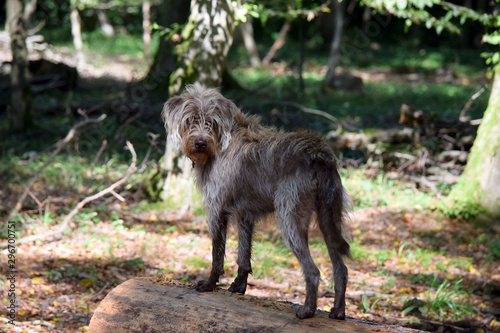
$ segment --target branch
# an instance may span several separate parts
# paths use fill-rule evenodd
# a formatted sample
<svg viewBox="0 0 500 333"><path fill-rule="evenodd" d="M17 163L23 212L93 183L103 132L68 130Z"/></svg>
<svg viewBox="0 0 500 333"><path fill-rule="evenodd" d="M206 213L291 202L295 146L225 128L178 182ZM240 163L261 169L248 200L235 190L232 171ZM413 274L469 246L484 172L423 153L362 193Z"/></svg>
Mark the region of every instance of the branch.
<svg viewBox="0 0 500 333"><path fill-rule="evenodd" d="M336 126L337 126L337 129L341 129L342 127L341 123L338 121L339 120L326 112L319 110L308 108L302 105L294 102L290 102L284 101L282 102L277 102L278 104L290 106L297 108L306 113L308 113L318 115L328 119L329 120Z"/></svg>
<svg viewBox="0 0 500 333"><path fill-rule="evenodd" d="M484 85L482 88L473 95L471 97L464 106L459 116L459 120L462 122L468 122L470 119L470 117L465 117L465 114L471 106L474 101L485 91L486 87Z"/></svg>
<svg viewBox="0 0 500 333"><path fill-rule="evenodd" d="M50 156L35 172L33 176L26 186L25 190L19 198L16 204L9 214L7 219L11 219L15 214L21 210L22 205L35 181L37 180L39 175L53 160L60 152L75 136L78 130L82 127L88 124L93 123L98 123L102 121L106 118L106 114L102 114L100 117L92 119L88 118L75 125L68 133L65 138L59 141L54 145L56 148Z"/></svg>
<svg viewBox="0 0 500 333"><path fill-rule="evenodd" d="M93 195L86 197L76 205L73 209L63 220L57 229L54 231L39 235L34 235L21 238L15 243L22 244L37 240L48 239L54 240L61 236L69 224L71 220L86 204L99 198L107 194L111 194L115 193L114 190L122 185L136 172L137 168L136 166L137 156L133 146L128 140L126 144L132 155L132 161L129 167L121 179L120 179L105 189ZM0 248L4 248L8 245L7 241L0 244Z"/></svg>

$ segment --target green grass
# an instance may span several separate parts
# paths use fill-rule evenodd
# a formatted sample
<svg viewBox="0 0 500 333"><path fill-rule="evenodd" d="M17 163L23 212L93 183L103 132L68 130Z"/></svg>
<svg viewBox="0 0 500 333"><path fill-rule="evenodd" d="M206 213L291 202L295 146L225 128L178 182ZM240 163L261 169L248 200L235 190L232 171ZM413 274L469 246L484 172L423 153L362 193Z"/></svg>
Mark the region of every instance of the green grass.
<svg viewBox="0 0 500 333"><path fill-rule="evenodd" d="M433 207L435 200L435 194L422 192L415 193L410 182L394 179L387 178L384 173L378 174L375 179L368 177L363 169L342 169L340 172L345 187L350 195L354 205L354 209L378 206L382 206L394 208L403 208L412 207L418 209L427 209Z"/></svg>
<svg viewBox="0 0 500 333"><path fill-rule="evenodd" d="M267 72L248 68L236 68L232 72L236 79L243 84L246 88L258 90L262 94L261 98L243 99L241 103L246 111L263 114L265 118L273 118L273 107L279 110L288 112L290 118L306 118L310 123L309 128L320 131L327 131L330 124L324 119L304 115L297 109L280 105L278 101L293 101L310 108L323 110L340 119L347 119L352 124L362 127L396 127L401 105L408 104L415 110L420 109L443 118L458 118L461 110L470 97L481 88L477 84L468 86L426 82L419 83L401 82L365 82L363 92L359 93L340 91L323 91L323 78L315 73L304 73L305 87L304 94L298 94L298 81L296 77L283 75L274 77ZM475 100L468 112L473 118L480 118L486 109L489 96L489 89ZM392 122L387 122L388 116L392 118Z"/></svg>
<svg viewBox="0 0 500 333"><path fill-rule="evenodd" d="M113 36L109 37L104 35L101 30L95 30L93 31L82 31L82 39L84 47L84 51L91 53L96 56L104 55L121 56L140 59L144 58L144 46L141 34L129 34L117 33ZM45 40L55 46L74 48L70 30L66 28L59 29L42 30ZM158 34L153 34L151 42L151 54L155 54L158 48L159 40Z"/></svg>
<svg viewBox="0 0 500 333"><path fill-rule="evenodd" d="M197 269L208 268L210 268L211 264L211 263L206 261L203 259L199 257L191 257L183 260L184 263Z"/></svg>
<svg viewBox="0 0 500 333"><path fill-rule="evenodd" d="M461 279L452 283L446 280L438 285L434 285L425 293L424 297L417 302L416 305L405 306L402 312L403 315L407 314L415 310L423 314L429 315L436 318L453 318L454 320L458 320L464 316L469 316L474 314L474 309L468 300L470 294L462 290L461 283L462 283Z"/></svg>
<svg viewBox="0 0 500 333"><path fill-rule="evenodd" d="M255 242L253 248L253 275L255 278L268 277L272 277L274 278L279 277L279 268L291 267L291 262L294 262L294 256L282 242L273 242L261 240L262 241Z"/></svg>

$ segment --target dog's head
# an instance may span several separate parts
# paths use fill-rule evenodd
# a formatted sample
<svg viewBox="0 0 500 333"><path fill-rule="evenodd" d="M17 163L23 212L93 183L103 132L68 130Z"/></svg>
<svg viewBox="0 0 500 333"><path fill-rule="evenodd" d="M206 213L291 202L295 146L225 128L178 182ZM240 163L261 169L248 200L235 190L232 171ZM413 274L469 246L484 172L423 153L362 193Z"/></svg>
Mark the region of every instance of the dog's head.
<svg viewBox="0 0 500 333"><path fill-rule="evenodd" d="M215 156L216 151L223 151L227 149L231 140L231 130L234 125L234 116L239 110L233 102L223 97L217 89L204 89L198 88L193 85L188 85L181 95L170 98L165 104L162 113L163 119L176 149L181 148L182 152L193 161L195 165L204 165Z"/></svg>

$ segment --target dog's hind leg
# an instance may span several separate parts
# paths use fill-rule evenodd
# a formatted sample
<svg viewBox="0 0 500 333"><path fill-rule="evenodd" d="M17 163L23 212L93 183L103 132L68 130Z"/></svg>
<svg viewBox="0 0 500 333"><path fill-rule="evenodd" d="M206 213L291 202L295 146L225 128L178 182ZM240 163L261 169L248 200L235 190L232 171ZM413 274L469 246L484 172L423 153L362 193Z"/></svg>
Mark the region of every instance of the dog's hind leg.
<svg viewBox="0 0 500 333"><path fill-rule="evenodd" d="M332 171L328 169L320 169L318 180L318 189L317 212L318 223L321 230L333 265L335 298L333 307L329 316L331 318L345 320L345 295L348 278L348 270L343 261L344 256L350 257L350 247L343 234L342 229L345 211L346 199L339 175L336 170Z"/></svg>
<svg viewBox="0 0 500 333"><path fill-rule="evenodd" d="M302 223L304 221L287 221L290 225L284 235L285 242L294 254L298 260L302 269L306 284L306 297L303 306L298 309L296 315L299 319L313 317L316 309L318 289L320 277L320 273L311 256L308 245L308 233L307 229L299 228L298 223Z"/></svg>
<svg viewBox="0 0 500 333"><path fill-rule="evenodd" d="M246 291L248 275L252 273L251 262L251 254L253 230L254 225L252 217L238 217L238 257L237 261L238 267L238 274L228 290L232 292L240 293L244 294Z"/></svg>
<svg viewBox="0 0 500 333"><path fill-rule="evenodd" d="M282 205L278 205L277 215L286 245L294 254L298 260L303 272L306 284L306 296L304 305L297 310L296 316L301 319L306 318L313 317L316 310L317 298L320 276L320 272L313 260L310 253L308 243L308 230L314 205L310 199L314 200L314 196L308 195L300 195L293 199L292 191L287 192L283 192L277 195L281 200Z"/></svg>
<svg viewBox="0 0 500 333"><path fill-rule="evenodd" d="M212 268L208 280L203 280L199 281L195 288L199 292L214 291L220 276L224 274L224 261L226 240L227 230L228 216L224 214L220 214L219 216L209 216L209 224L212 241Z"/></svg>

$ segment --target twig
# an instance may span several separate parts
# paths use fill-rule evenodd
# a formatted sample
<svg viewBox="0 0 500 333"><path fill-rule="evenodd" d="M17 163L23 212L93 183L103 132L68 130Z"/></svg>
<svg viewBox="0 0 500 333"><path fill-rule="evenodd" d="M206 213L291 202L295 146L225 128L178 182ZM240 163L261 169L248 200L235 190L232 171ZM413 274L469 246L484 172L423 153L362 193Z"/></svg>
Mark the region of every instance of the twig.
<svg viewBox="0 0 500 333"><path fill-rule="evenodd" d="M52 153L48 159L36 170L33 176L26 186L25 185L25 190L19 198L16 204L9 214L8 219L12 219L16 212L20 211L23 203L27 196L31 188L35 182L38 178L39 174L45 169L60 152L75 136L78 130L82 127L90 123L97 123L102 121L106 118L106 114L102 114L100 117L91 119L86 119L75 125L68 133L65 138L59 141L55 145L56 149Z"/></svg>
<svg viewBox="0 0 500 333"><path fill-rule="evenodd" d="M291 26L291 20L287 19L283 25L279 33L278 37L273 44L268 52L264 58L263 57L262 63L265 67L269 65L276 54L277 51L284 45L286 36Z"/></svg>
<svg viewBox="0 0 500 333"><path fill-rule="evenodd" d="M473 95L471 97L466 103L463 108L459 116L459 120L462 122L468 122L470 119L467 117L465 117L465 114L471 106L474 101L479 97L480 97L482 93L486 90L486 87L484 85L482 88Z"/></svg>
<svg viewBox="0 0 500 333"><path fill-rule="evenodd" d="M127 126L139 118L142 114L144 110L144 109L141 108L136 114L126 120L118 129L113 138L114 141L118 140L125 128Z"/></svg>
<svg viewBox="0 0 500 333"><path fill-rule="evenodd" d="M63 220L57 229L57 230L47 233L39 235L34 235L21 238L15 243L22 244L37 240L48 239L54 240L61 236L69 224L71 220L86 204L99 198L107 194L112 194L116 188L122 185L136 172L137 168L136 166L137 156L133 146L128 140L126 144L132 155L132 161L129 167L121 179L120 179L105 189L93 195L86 197L76 205L73 209ZM6 241L0 244L0 248L4 248L8 245Z"/></svg>
<svg viewBox="0 0 500 333"><path fill-rule="evenodd" d="M108 142L105 138L102 142L101 146L98 151L91 165L91 174L93 177L94 173L94 169L96 164L106 147Z"/></svg>
<svg viewBox="0 0 500 333"><path fill-rule="evenodd" d="M286 105L291 106L301 110L302 111L306 113L308 113L318 115L328 119L329 120L335 125L336 125L338 130L342 129L342 124L335 117L331 115L326 112L319 110L308 108L300 104L293 102L283 101L281 102L277 102L277 104L288 106Z"/></svg>

